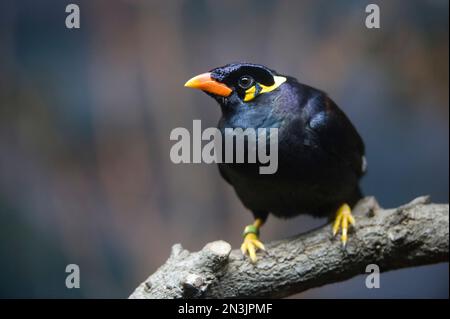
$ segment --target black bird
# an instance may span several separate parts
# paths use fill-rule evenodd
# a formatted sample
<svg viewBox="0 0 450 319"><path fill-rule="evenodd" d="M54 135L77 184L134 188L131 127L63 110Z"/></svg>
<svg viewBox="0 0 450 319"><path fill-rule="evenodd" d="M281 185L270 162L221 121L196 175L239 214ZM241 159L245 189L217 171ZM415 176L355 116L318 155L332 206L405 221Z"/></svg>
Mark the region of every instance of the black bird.
<svg viewBox="0 0 450 319"><path fill-rule="evenodd" d="M234 63L219 67L191 79L184 86L202 90L214 98L221 106L222 116L217 127L223 132L225 128L263 128L274 127L278 128L278 170L273 174L260 174L254 168L256 164L220 163L219 168L222 177L233 186L242 203L254 214L255 222L244 229L244 241L241 247L243 253L248 253L252 262L256 262L256 250L265 248L259 240L259 230L266 220L269 213L279 217L288 218L300 214L308 214L319 217L336 215L332 230L334 235L341 229L341 240L344 248L346 244L348 227L355 222L350 210L362 196L359 186L359 181L366 169L366 161L364 155L364 144L358 132L347 117L328 95L320 90L300 83L293 77L282 75L262 65L247 63Z"/></svg>

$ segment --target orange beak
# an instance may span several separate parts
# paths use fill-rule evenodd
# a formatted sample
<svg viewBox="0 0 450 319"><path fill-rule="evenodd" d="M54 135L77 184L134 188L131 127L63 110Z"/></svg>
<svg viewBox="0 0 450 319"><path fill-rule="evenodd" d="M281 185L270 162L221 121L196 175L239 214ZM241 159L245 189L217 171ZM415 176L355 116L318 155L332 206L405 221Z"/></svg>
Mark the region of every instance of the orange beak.
<svg viewBox="0 0 450 319"><path fill-rule="evenodd" d="M222 83L218 82L211 78L210 73L203 73L192 78L186 82L184 86L187 87L198 89L202 90L206 92L225 97L229 96L233 92L229 87Z"/></svg>

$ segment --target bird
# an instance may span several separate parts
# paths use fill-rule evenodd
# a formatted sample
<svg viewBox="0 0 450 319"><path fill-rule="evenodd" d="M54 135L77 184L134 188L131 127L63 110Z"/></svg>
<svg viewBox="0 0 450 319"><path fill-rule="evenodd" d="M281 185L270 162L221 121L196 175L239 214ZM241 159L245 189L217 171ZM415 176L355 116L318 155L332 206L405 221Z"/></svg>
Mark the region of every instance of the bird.
<svg viewBox="0 0 450 319"><path fill-rule="evenodd" d="M260 230L270 214L280 218L290 218L304 213L316 217L328 217L330 221L335 217L330 230L335 237L340 231L340 239L343 249L347 246L349 228L356 225L352 209L363 196L359 183L367 168L364 142L355 127L346 115L324 91L299 82L293 77L281 74L263 65L244 62L237 62L215 68L192 78L185 83L186 87L202 90L217 101L221 109L221 117L218 123L218 129L222 132L227 128L257 129L271 127L278 128L278 170L273 174L259 174L252 163L220 162L218 166L221 176L230 184L245 207L252 212L255 221L244 228L241 250L254 264L257 260L257 251L266 249L260 238Z"/></svg>

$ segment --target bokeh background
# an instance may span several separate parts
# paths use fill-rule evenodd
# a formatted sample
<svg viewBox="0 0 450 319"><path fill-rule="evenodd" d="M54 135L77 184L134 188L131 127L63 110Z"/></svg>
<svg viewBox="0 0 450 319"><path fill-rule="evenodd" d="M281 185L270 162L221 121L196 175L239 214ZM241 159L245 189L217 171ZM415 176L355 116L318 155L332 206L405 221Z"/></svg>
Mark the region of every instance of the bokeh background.
<svg viewBox="0 0 450 319"><path fill-rule="evenodd" d="M200 92L183 88L184 82L193 75L233 61L261 63L328 92L350 117L366 142L369 171L362 183L365 194L375 195L384 207L396 206L423 194L430 194L434 202L449 202L449 87L448 0L376 1L381 9L381 29L366 29L364 24L367 1L207 1L93 0L87 1L38 0L1 0L0 5L0 297L125 298L143 280L165 261L173 244L181 241L188 250L199 250L208 242L222 238L238 248L243 227L253 219L220 176L215 165L199 164L174 165L170 160L170 131L176 127L192 128L192 119L201 119L203 127L215 126L221 112L213 100ZM363 275L342 283L314 289L296 296L302 298L449 297L448 263L381 274L381 289L366 289ZM308 230L325 222L303 216L289 222L270 218L262 233L265 242ZM81 8L81 30L65 29L65 5L76 2ZM79 264L81 271L81 289L65 288L65 266L70 263Z"/></svg>

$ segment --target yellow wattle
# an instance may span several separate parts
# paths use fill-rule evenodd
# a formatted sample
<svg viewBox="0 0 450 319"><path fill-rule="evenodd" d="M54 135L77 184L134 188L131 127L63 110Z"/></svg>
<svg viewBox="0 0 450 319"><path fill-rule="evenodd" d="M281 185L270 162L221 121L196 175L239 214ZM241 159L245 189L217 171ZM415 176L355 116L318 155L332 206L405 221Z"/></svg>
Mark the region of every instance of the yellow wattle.
<svg viewBox="0 0 450 319"><path fill-rule="evenodd" d="M259 83L258 84L261 88L261 90L256 95L256 85L253 86L245 91L244 103L253 100L257 95L269 92L273 91L277 88L287 80L285 77L279 76L274 76L274 84L270 86L266 86Z"/></svg>

